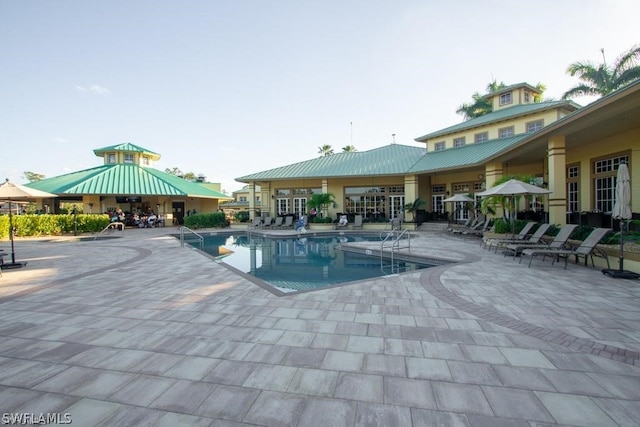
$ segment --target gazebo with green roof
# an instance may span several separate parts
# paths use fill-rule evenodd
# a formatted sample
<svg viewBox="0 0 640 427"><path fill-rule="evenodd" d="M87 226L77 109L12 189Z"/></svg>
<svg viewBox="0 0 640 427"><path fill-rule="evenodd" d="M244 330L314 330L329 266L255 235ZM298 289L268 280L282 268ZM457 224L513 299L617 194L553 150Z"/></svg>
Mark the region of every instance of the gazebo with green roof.
<svg viewBox="0 0 640 427"><path fill-rule="evenodd" d="M232 198L220 192L220 184L199 181L194 182L154 169L151 164L161 158L160 154L128 142L121 144L95 149L94 154L104 159L104 165L50 178L28 184L27 186L58 195L58 199L53 201L53 213L59 210L59 202L71 202L81 204L84 213L98 213L111 211L120 208L126 212L137 210L143 211L154 210L158 214L164 216L168 222L182 223L185 212L216 212L219 208L219 202Z"/></svg>

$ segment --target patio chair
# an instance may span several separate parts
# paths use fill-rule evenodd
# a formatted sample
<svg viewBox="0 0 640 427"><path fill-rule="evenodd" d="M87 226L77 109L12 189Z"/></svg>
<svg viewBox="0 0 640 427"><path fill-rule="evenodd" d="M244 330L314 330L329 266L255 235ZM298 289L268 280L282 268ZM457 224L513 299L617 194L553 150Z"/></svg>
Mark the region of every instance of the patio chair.
<svg viewBox="0 0 640 427"><path fill-rule="evenodd" d="M262 225L262 228L269 227L271 226L272 220L270 216L266 216Z"/></svg>
<svg viewBox="0 0 640 427"><path fill-rule="evenodd" d="M272 224L271 228L281 228L283 223L283 217L279 216L275 218L275 222Z"/></svg>
<svg viewBox="0 0 640 427"><path fill-rule="evenodd" d="M490 249L495 246L495 253L497 253L498 247L505 246L511 243L516 243L525 240L529 234L530 230L537 224L534 222L527 222L519 233L509 238L487 239L482 239L485 240L484 249ZM550 225L548 224L541 224L538 230L546 225L543 229L541 234L537 235L538 231L529 237L530 239L535 237L534 243L538 243Z"/></svg>
<svg viewBox="0 0 640 427"><path fill-rule="evenodd" d="M249 223L249 228L255 228L260 227L262 223L262 219L260 218L255 218L253 222L250 225Z"/></svg>
<svg viewBox="0 0 640 427"><path fill-rule="evenodd" d="M527 236L533 227L537 223L533 222L527 222L519 233L515 234L508 238L500 239L482 239L482 242L480 242L480 247L491 250L491 247L495 245L496 247L496 253L498 250L497 246L516 242L520 240L524 240ZM484 246L482 245L484 241Z"/></svg>
<svg viewBox="0 0 640 427"><path fill-rule="evenodd" d="M569 256L574 255L577 264L580 257L584 257L584 263L586 267L588 257L591 258L592 266L595 267L593 257L597 256L605 259L609 269L610 267L608 257L606 253L597 247L601 239L612 230L608 228L595 228L580 245L573 249L543 249L527 248L522 250L522 256L529 256L529 268L534 256L543 256L543 260L547 256L553 257L552 265L562 257L565 262L564 268L566 269Z"/></svg>
<svg viewBox="0 0 640 427"><path fill-rule="evenodd" d="M533 243L526 241L508 244L505 249L504 256L513 253L514 258L520 255L523 250L528 248L531 249L564 249L568 240L573 232L578 226L574 224L566 224L568 225L563 225L557 235L547 244L541 242Z"/></svg>
<svg viewBox="0 0 640 427"><path fill-rule="evenodd" d="M293 228L293 216L289 215L284 218L284 221L281 227L281 228L285 229L289 229Z"/></svg>
<svg viewBox="0 0 640 427"><path fill-rule="evenodd" d="M363 221L362 215L358 214L359 215L355 215L353 224L352 225L352 229L358 229L356 228L362 229L362 225Z"/></svg>
<svg viewBox="0 0 640 427"><path fill-rule="evenodd" d="M474 228L469 230L465 230L457 234L461 234L463 238L470 237L482 237L487 230L492 226L492 221L490 218L486 218L484 221Z"/></svg>
<svg viewBox="0 0 640 427"><path fill-rule="evenodd" d="M476 225L480 220L476 217L475 219L470 217L462 224L453 224L445 230L448 233L452 233L457 231L455 230L463 230L468 229Z"/></svg>

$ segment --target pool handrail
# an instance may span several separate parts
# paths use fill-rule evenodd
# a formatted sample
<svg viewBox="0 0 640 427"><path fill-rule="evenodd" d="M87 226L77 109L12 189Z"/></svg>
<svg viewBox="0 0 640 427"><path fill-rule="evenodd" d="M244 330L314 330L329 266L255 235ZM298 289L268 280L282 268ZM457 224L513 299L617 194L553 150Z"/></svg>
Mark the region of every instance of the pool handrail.
<svg viewBox="0 0 640 427"><path fill-rule="evenodd" d="M195 240L199 242L200 250L204 251L204 237L196 232L185 226L181 226L183 227L180 227L180 241L181 247L184 247L185 241L185 231L188 232L193 235L196 236Z"/></svg>

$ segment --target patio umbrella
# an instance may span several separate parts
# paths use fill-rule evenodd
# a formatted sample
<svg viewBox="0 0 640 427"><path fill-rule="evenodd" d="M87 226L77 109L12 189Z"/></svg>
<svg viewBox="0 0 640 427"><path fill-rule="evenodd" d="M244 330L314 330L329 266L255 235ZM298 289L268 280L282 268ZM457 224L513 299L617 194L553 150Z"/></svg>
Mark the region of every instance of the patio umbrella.
<svg viewBox="0 0 640 427"><path fill-rule="evenodd" d="M512 198L513 209L515 213L515 202L514 197L516 196L525 195L550 194L552 191L512 178L511 179L503 183L482 192L476 193L476 195L485 197L502 195L500 196L508 196ZM512 219L512 233L515 234L515 219Z"/></svg>
<svg viewBox="0 0 640 427"><path fill-rule="evenodd" d="M474 199L463 194L456 194L443 200L443 202L451 202L457 205L459 203L463 203L472 202L476 201Z"/></svg>
<svg viewBox="0 0 640 427"><path fill-rule="evenodd" d="M625 231L628 227L628 220L632 219L631 202L631 197L630 178L627 165L623 163L618 167L615 191L615 200L612 212L612 218L620 220L620 237L619 270L607 269L603 269L603 274L618 278L640 278L639 274L624 270L623 264L624 260L624 235Z"/></svg>
<svg viewBox="0 0 640 427"><path fill-rule="evenodd" d="M15 202L24 202L28 200L57 197L57 195L34 189L11 182L7 178L4 183L0 184L0 200L9 203L9 231L11 243L11 263L3 263L1 267L4 269L11 268L19 268L24 266L27 262L16 262L15 259L14 232L13 222L12 205Z"/></svg>

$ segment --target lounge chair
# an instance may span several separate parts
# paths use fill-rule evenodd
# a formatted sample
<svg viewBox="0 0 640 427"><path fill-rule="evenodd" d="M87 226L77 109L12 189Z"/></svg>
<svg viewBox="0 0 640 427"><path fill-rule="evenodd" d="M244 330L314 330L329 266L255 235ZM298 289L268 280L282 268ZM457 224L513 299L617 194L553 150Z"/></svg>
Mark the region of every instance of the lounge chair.
<svg viewBox="0 0 640 427"><path fill-rule="evenodd" d="M470 217L462 224L453 224L445 230L448 233L452 233L458 231L462 231L466 229L468 229L474 226L479 222L478 218L474 219Z"/></svg>
<svg viewBox="0 0 640 427"><path fill-rule="evenodd" d="M270 227L272 223L272 220L270 216L266 216L262 225L262 228L266 227Z"/></svg>
<svg viewBox="0 0 640 427"><path fill-rule="evenodd" d="M281 228L282 226L283 221L283 217L282 216L278 216L275 218L275 222L271 225L271 228Z"/></svg>
<svg viewBox="0 0 640 427"><path fill-rule="evenodd" d="M486 218L484 221L474 228L469 230L462 231L460 234L464 237L482 237L487 230L491 227L492 223L491 218Z"/></svg>
<svg viewBox="0 0 640 427"><path fill-rule="evenodd" d="M489 239L489 250L495 246L495 253L498 253L498 247L504 247L512 243L525 242L529 242L533 244L541 244L540 241L551 225L546 223L540 225L534 234L528 234L536 224L535 222L528 222L516 237L509 239ZM488 246L485 242L485 248Z"/></svg>
<svg viewBox="0 0 640 427"><path fill-rule="evenodd" d="M363 221L362 215L358 215L355 215L353 224L352 225L352 229L358 229L356 228L362 229L362 225Z"/></svg>
<svg viewBox="0 0 640 427"><path fill-rule="evenodd" d="M281 228L285 229L289 229L293 228L293 216L289 215L284 218L284 221L281 227Z"/></svg>
<svg viewBox="0 0 640 427"><path fill-rule="evenodd" d="M482 239L480 246L490 250L492 246L496 245L496 252L497 250L497 246L515 242L525 239L531 229L535 224L535 222L528 222L522 229L518 234L512 235L508 238L486 239Z"/></svg>
<svg viewBox="0 0 640 427"><path fill-rule="evenodd" d="M255 218L253 222L250 225L249 223L249 228L255 228L260 227L262 223L262 219L260 218Z"/></svg>
<svg viewBox="0 0 640 427"><path fill-rule="evenodd" d="M529 268L534 256L543 256L543 260L547 256L553 257L552 265L562 257L565 261L565 268L566 270L568 258L573 255L578 263L579 257L584 257L585 267L590 256L592 262L592 266L595 267L593 256L603 257L607 263L607 267L610 268L608 258L606 253L598 248L597 245L603 237L612 230L608 228L595 228L579 246L573 249L543 249L527 248L522 250L522 256L529 256Z"/></svg>
<svg viewBox="0 0 640 427"><path fill-rule="evenodd" d="M578 226L574 224L569 224L567 225L563 225L555 237L547 244L540 242L536 244L528 241L524 241L508 244L505 249L505 256L512 253L514 257L519 256L524 249L563 249L573 232Z"/></svg>

